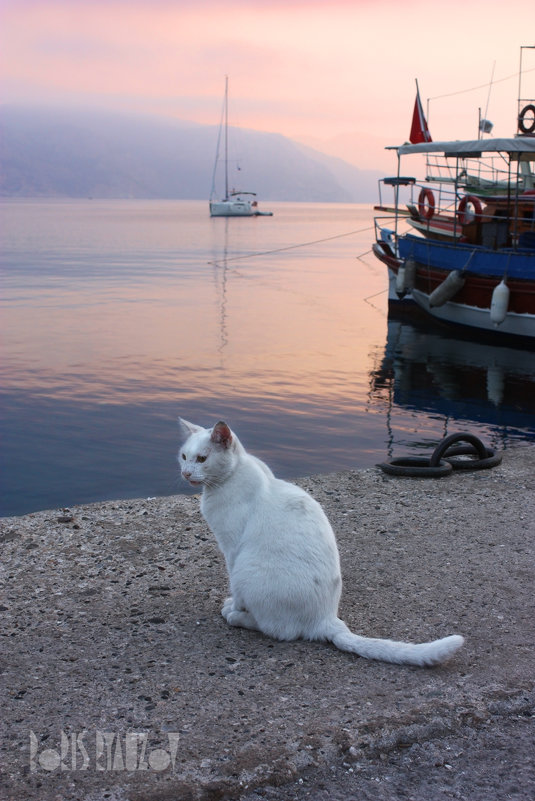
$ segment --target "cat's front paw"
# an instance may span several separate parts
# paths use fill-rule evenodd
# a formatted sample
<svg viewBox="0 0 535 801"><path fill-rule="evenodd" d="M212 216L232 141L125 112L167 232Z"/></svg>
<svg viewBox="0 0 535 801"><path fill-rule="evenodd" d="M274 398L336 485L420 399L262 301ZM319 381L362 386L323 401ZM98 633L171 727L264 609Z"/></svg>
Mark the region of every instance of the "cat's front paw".
<svg viewBox="0 0 535 801"><path fill-rule="evenodd" d="M234 601L233 597L228 597L225 601L222 608L221 613L224 618L228 621L228 617L231 612L235 611Z"/></svg>

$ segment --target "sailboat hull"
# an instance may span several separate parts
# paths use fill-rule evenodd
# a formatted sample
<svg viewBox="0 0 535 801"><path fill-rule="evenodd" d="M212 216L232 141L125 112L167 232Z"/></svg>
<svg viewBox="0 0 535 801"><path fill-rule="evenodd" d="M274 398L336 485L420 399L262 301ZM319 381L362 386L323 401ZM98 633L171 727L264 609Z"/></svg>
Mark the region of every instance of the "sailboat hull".
<svg viewBox="0 0 535 801"><path fill-rule="evenodd" d="M254 207L252 202L247 200L224 200L220 201L210 201L210 217L231 217L240 216L242 217L255 216L257 213L256 207Z"/></svg>

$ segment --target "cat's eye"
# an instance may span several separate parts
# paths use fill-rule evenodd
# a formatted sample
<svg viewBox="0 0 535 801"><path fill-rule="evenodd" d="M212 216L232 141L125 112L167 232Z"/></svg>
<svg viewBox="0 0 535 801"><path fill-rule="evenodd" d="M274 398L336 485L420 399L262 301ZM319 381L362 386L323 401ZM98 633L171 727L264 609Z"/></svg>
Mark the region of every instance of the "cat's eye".
<svg viewBox="0 0 535 801"><path fill-rule="evenodd" d="M183 458L181 459L186 460L186 456L183 452L182 457Z"/></svg>
<svg viewBox="0 0 535 801"><path fill-rule="evenodd" d="M208 456L204 456L198 455L196 458L196 462L200 463L204 463L206 461L207 457Z"/></svg>

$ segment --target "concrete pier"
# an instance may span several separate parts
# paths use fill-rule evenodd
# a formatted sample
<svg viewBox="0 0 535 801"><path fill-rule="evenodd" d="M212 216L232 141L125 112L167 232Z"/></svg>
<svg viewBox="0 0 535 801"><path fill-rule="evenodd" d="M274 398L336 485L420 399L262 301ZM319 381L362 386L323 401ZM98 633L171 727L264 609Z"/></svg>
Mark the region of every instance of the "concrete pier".
<svg viewBox="0 0 535 801"><path fill-rule="evenodd" d="M363 660L320 643L280 643L253 632L228 627L219 612L227 591L224 561L199 512L199 498L183 496L110 502L0 520L3 581L1 659L2 724L0 798L6 801L204 801L210 799L348 801L469 799L475 801L535 798L533 687L535 674L533 579L535 515L535 445L525 444L505 451L501 466L478 472L457 472L443 479L393 478L373 468L298 480L324 506L338 537L344 582L340 615L356 633L422 642L456 632L464 635L467 643L448 664L430 670Z"/></svg>

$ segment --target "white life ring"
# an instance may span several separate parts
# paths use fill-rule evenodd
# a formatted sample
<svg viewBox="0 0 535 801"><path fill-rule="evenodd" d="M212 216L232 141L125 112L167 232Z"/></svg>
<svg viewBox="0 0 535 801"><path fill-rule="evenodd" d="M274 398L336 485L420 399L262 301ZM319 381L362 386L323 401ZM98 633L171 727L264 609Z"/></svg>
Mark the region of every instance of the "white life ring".
<svg viewBox="0 0 535 801"><path fill-rule="evenodd" d="M465 225L481 216L482 210L481 202L478 197L471 195L464 195L460 202L457 211L458 221L461 226ZM470 207L473 207L473 212L471 211Z"/></svg>
<svg viewBox="0 0 535 801"><path fill-rule="evenodd" d="M418 210L421 218L429 220L433 217L435 210L435 199L432 190L428 188L422 188L419 195L418 202Z"/></svg>

